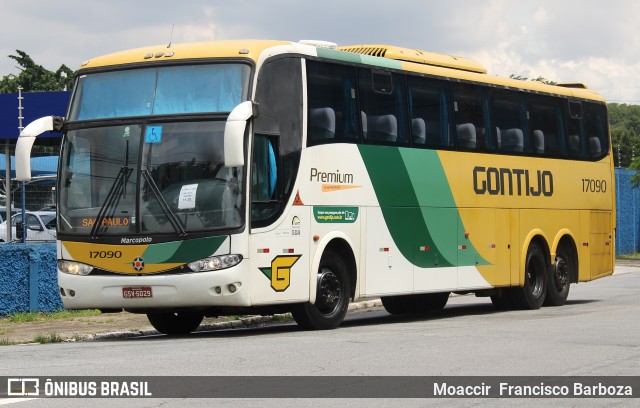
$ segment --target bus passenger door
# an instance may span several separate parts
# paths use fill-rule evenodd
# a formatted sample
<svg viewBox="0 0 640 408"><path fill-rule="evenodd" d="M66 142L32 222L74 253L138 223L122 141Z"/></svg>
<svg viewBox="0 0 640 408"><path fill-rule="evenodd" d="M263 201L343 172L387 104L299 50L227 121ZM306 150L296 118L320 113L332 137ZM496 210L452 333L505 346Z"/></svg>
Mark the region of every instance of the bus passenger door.
<svg viewBox="0 0 640 408"><path fill-rule="evenodd" d="M309 244L310 211L308 207L294 205L286 210L282 192L283 176L282 161L278 161L278 136L256 134L254 138L251 174L251 233L249 251L251 259L251 297L253 306L285 301L309 301L309 269L310 265Z"/></svg>

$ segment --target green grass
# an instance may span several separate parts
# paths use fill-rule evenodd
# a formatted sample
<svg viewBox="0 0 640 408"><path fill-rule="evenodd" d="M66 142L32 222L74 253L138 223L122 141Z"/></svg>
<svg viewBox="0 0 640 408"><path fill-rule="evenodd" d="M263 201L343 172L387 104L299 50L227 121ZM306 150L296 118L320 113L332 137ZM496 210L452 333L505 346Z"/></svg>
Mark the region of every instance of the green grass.
<svg viewBox="0 0 640 408"><path fill-rule="evenodd" d="M34 342L42 344L54 343L58 343L63 341L63 340L57 333L53 332L52 332L48 335L39 335L34 338Z"/></svg>
<svg viewBox="0 0 640 408"><path fill-rule="evenodd" d="M0 346L7 346L15 344L15 343L8 339L4 338L0 338Z"/></svg>
<svg viewBox="0 0 640 408"><path fill-rule="evenodd" d="M52 332L47 335L39 335L34 338L32 342L36 343L45 344L64 342L64 339L54 332ZM5 346L9 346L19 344L23 342L18 342L10 340L6 338L0 338L0 347Z"/></svg>
<svg viewBox="0 0 640 408"><path fill-rule="evenodd" d="M0 323L6 322L11 323L23 323L43 321L63 319L80 317L95 316L102 314L99 310L86 310L72 311L65 310L51 313L31 312L19 313L9 316L0 319Z"/></svg>
<svg viewBox="0 0 640 408"><path fill-rule="evenodd" d="M287 322L293 320L291 313L286 313L282 314L277 314L273 315L273 321L276 322Z"/></svg>
<svg viewBox="0 0 640 408"><path fill-rule="evenodd" d="M627 260L635 260L640 259L640 253L633 253L631 254L624 254L618 255L617 254L616 259Z"/></svg>

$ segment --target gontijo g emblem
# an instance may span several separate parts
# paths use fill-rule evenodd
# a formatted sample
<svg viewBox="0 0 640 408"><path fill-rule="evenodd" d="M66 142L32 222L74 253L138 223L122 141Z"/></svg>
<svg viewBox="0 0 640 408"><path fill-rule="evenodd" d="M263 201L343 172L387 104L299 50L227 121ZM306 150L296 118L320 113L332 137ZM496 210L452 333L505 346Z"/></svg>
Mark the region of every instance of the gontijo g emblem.
<svg viewBox="0 0 640 408"><path fill-rule="evenodd" d="M297 262L301 255L279 255L274 258L271 263L271 267L263 268L259 268L264 275L271 280L271 287L277 292L285 291L290 285L291 267Z"/></svg>

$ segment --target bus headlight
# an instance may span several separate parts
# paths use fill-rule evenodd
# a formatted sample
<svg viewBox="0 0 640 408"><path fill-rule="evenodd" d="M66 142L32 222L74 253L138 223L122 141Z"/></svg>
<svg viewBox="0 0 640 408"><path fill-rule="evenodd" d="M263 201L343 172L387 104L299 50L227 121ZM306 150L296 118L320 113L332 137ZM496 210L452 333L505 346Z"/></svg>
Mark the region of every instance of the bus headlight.
<svg viewBox="0 0 640 408"><path fill-rule="evenodd" d="M93 269L93 267L89 265L73 261L65 260L58 260L58 269L62 272L69 274L78 275L82 275L84 276L89 274Z"/></svg>
<svg viewBox="0 0 640 408"><path fill-rule="evenodd" d="M229 268L234 266L238 264L242 261L242 255L230 254L232 255L213 256L192 262L188 264L189 268L195 272L211 271Z"/></svg>

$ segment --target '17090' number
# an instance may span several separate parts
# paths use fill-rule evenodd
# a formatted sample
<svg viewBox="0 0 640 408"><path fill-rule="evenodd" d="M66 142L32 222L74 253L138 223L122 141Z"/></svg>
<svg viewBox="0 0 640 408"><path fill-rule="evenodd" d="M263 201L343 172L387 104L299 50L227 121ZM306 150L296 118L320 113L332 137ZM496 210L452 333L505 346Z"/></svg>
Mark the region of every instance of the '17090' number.
<svg viewBox="0 0 640 408"><path fill-rule="evenodd" d="M589 192L602 193L606 192L607 188L607 184L606 180L584 179L582 179L582 192Z"/></svg>
<svg viewBox="0 0 640 408"><path fill-rule="evenodd" d="M90 251L89 254L91 259L102 258L100 259L121 258L122 256L122 252L120 251Z"/></svg>

